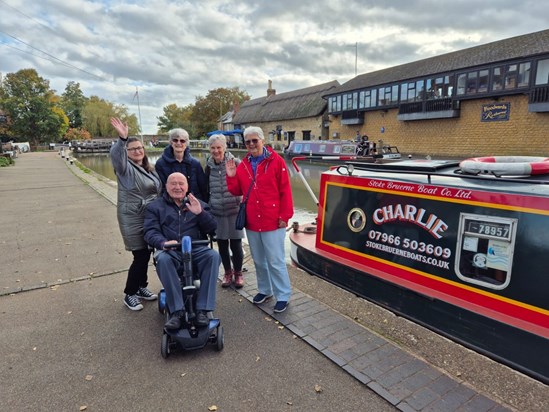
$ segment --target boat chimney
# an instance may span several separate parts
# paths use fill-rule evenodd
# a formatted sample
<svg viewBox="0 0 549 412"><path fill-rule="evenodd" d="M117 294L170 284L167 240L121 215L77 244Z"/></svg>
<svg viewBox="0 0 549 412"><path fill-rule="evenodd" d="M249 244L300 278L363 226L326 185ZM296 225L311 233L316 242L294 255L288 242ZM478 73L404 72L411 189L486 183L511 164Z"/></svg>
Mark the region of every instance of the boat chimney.
<svg viewBox="0 0 549 412"><path fill-rule="evenodd" d="M276 95L276 90L272 88L272 80L268 80L268 82L267 97L268 97Z"/></svg>

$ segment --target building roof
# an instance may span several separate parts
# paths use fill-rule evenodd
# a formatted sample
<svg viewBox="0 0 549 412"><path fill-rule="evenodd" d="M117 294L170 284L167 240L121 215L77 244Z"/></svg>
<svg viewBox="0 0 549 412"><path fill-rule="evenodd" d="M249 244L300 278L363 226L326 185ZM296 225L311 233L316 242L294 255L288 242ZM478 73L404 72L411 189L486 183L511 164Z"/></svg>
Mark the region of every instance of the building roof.
<svg viewBox="0 0 549 412"><path fill-rule="evenodd" d="M349 91L387 84L414 78L454 71L467 68L547 53L549 53L549 29L529 34L514 37L441 55L416 61L360 75L343 84L338 88L324 94L326 96L343 93Z"/></svg>
<svg viewBox="0 0 549 412"><path fill-rule="evenodd" d="M253 99L245 102L241 105L240 109L233 118L233 123L238 124L248 124L256 122L263 122L294 119L319 116L326 110L327 102L322 97L325 93L331 91L339 86L339 82L335 80L330 82L306 88L284 93Z"/></svg>

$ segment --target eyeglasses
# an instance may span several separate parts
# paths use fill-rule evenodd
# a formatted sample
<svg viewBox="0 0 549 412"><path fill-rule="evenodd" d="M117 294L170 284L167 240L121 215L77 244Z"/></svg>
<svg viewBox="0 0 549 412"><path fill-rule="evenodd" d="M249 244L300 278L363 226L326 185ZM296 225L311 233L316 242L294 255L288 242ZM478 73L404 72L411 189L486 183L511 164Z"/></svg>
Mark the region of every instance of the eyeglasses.
<svg viewBox="0 0 549 412"><path fill-rule="evenodd" d="M177 143L186 144L187 142L187 140L185 139L181 139L174 138L171 140L173 143Z"/></svg>
<svg viewBox="0 0 549 412"><path fill-rule="evenodd" d="M252 144L256 145L259 141L259 139L248 139L250 140L245 140L245 145L250 146L248 145Z"/></svg>
<svg viewBox="0 0 549 412"><path fill-rule="evenodd" d="M144 147L142 146L138 147L130 148L127 148L127 151L132 152L134 152L144 150Z"/></svg>

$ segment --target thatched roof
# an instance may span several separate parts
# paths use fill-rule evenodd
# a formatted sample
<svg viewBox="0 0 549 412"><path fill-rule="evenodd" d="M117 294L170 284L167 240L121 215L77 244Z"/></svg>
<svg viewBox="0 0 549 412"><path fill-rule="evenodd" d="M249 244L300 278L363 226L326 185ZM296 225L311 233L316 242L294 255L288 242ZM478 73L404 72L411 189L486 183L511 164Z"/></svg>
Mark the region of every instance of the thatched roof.
<svg viewBox="0 0 549 412"><path fill-rule="evenodd" d="M243 103L233 119L233 124L250 124L256 122L264 122L312 117L321 115L325 110L327 106L327 101L321 97L322 95L338 87L340 82L334 81L311 87L284 93L253 99Z"/></svg>
<svg viewBox="0 0 549 412"><path fill-rule="evenodd" d="M448 72L515 59L549 53L549 29L538 32L519 36L461 50L385 69L360 75L343 84L338 88L324 94L326 96L337 94L344 92L372 87L390 83L398 82L419 77Z"/></svg>

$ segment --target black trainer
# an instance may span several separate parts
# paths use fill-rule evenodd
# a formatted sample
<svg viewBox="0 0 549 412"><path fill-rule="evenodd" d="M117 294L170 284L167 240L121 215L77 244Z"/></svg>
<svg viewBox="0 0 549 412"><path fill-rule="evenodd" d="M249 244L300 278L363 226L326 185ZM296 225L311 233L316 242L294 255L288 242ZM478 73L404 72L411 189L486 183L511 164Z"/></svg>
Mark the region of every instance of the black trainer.
<svg viewBox="0 0 549 412"><path fill-rule="evenodd" d="M209 324L209 320L206 312L202 311L198 311L197 315L196 313L195 324L198 326L205 326Z"/></svg>
<svg viewBox="0 0 549 412"><path fill-rule="evenodd" d="M145 287L142 287L137 291L136 296L142 299L149 301L153 301L157 299L157 294L152 293L149 289Z"/></svg>
<svg viewBox="0 0 549 412"><path fill-rule="evenodd" d="M134 311L138 311L143 309L143 306L140 301L137 295L127 295L126 293L124 300L125 305L131 310Z"/></svg>
<svg viewBox="0 0 549 412"><path fill-rule="evenodd" d="M175 311L171 316L169 320L165 323L164 328L174 330L182 328L181 327L181 320L182 312L180 311Z"/></svg>

